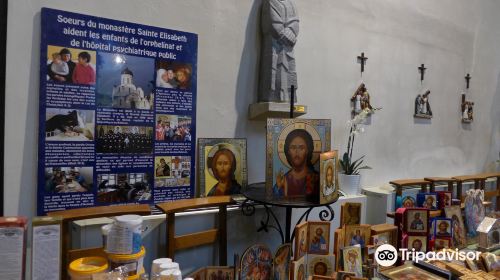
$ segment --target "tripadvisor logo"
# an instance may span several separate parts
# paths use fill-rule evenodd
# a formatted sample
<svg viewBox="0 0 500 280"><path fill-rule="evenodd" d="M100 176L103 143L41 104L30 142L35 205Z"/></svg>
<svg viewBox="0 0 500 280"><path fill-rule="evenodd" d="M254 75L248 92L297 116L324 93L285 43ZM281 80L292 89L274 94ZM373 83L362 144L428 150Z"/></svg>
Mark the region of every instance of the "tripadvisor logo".
<svg viewBox="0 0 500 280"><path fill-rule="evenodd" d="M412 260L416 262L427 260L430 261L438 260L443 261L456 260L462 262L466 260L479 260L480 252L459 252L457 248L455 251L442 251L436 252L432 251L427 253L415 251L414 249L410 250L406 248L400 248L399 251L402 261ZM391 266L395 264L398 256L398 252L395 247L389 244L385 244L378 247L375 253L375 259L378 264L385 267Z"/></svg>
<svg viewBox="0 0 500 280"><path fill-rule="evenodd" d="M385 267L391 266L395 264L397 260L397 252L396 248L389 244L385 244L378 247L375 253L375 259L378 264Z"/></svg>

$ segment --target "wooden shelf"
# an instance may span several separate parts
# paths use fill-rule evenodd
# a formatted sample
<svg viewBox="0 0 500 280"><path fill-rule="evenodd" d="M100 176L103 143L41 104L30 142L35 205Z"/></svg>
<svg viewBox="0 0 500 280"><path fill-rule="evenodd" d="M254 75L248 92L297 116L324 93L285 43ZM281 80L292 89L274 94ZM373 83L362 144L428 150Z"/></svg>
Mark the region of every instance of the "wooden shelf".
<svg viewBox="0 0 500 280"><path fill-rule="evenodd" d="M429 181L435 183L441 183L456 182L457 180L453 178L445 177L425 177L424 180Z"/></svg>
<svg viewBox="0 0 500 280"><path fill-rule="evenodd" d="M214 207L218 207L222 205L229 205L234 203L230 196L215 196L213 197L186 199L168 202L160 203L156 205L160 210L166 214L182 212L186 210Z"/></svg>
<svg viewBox="0 0 500 280"><path fill-rule="evenodd" d="M403 187L404 186L415 186L426 185L430 184L430 182L423 179L405 179L401 180L394 180L389 182L389 183L394 185Z"/></svg>
<svg viewBox="0 0 500 280"><path fill-rule="evenodd" d="M138 204L136 205L105 206L76 209L60 211L56 211L47 213L47 216L56 216L60 217L65 221L72 220L88 219L106 217L129 214L144 215L151 215L151 209L149 205L143 204Z"/></svg>
<svg viewBox="0 0 500 280"><path fill-rule="evenodd" d="M61 249L62 253L61 270L63 273L60 279L69 279L69 278L66 272L69 263L76 258L85 256L98 255L102 254L103 250L102 248L90 248L75 250L71 250L71 223L76 220L88 219L106 217L111 217L121 215L133 214L140 215L151 215L151 209L149 205L145 204L136 204L134 205L104 206L75 209L60 211L48 212L46 216L58 217L62 217L62 247Z"/></svg>
<svg viewBox="0 0 500 280"><path fill-rule="evenodd" d="M500 172L492 172L490 173L482 173L477 175L480 176L481 176L486 179L491 178L500 178Z"/></svg>
<svg viewBox="0 0 500 280"><path fill-rule="evenodd" d="M471 181L481 180L485 180L486 179L485 175L481 174L474 174L476 175L471 175L455 176L451 178L455 179L460 182Z"/></svg>

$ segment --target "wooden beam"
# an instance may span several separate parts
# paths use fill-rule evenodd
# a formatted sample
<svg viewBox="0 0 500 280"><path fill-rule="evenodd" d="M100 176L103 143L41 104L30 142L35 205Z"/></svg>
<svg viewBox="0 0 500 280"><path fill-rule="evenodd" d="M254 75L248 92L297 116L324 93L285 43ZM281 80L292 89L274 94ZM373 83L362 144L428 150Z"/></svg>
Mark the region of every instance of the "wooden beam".
<svg viewBox="0 0 500 280"><path fill-rule="evenodd" d="M217 228L205 231L196 233L177 236L174 238L175 250L179 250L191 248L214 243L217 240L218 232Z"/></svg>
<svg viewBox="0 0 500 280"><path fill-rule="evenodd" d="M104 248L84 248L86 249L82 249L70 250L68 252L68 263L70 263L76 259L85 257L94 256L102 257L106 259L108 259L107 254L104 250Z"/></svg>
<svg viewBox="0 0 500 280"><path fill-rule="evenodd" d="M136 204L134 205L106 206L84 208L50 212L47 213L48 216L56 216L61 217L65 221L71 221L83 219L88 219L104 217L110 217L120 215L130 214L143 215L151 215L151 209L149 205L141 204Z"/></svg>
<svg viewBox="0 0 500 280"><path fill-rule="evenodd" d="M496 197L497 199L500 195L500 190L494 190L492 191L486 191L484 192L484 196L485 200L487 199L494 198Z"/></svg>
<svg viewBox="0 0 500 280"><path fill-rule="evenodd" d="M222 266L226 266L227 262L227 207L228 206L224 205L219 207L219 219L218 223L219 235L219 265Z"/></svg>
<svg viewBox="0 0 500 280"><path fill-rule="evenodd" d="M202 208L217 207L221 205L228 205L234 203L230 196L215 196L213 197L199 198L178 200L176 201L161 203L157 204L157 207L166 214L182 212L188 210L200 209Z"/></svg>
<svg viewBox="0 0 500 280"><path fill-rule="evenodd" d="M395 180L388 182L391 184L398 186L414 186L429 185L430 183L429 181L422 179L406 179L402 180Z"/></svg>
<svg viewBox="0 0 500 280"><path fill-rule="evenodd" d="M167 240L166 249L167 253L167 257L173 260L174 260L175 250L175 213L170 213L168 214L167 215L166 232Z"/></svg>

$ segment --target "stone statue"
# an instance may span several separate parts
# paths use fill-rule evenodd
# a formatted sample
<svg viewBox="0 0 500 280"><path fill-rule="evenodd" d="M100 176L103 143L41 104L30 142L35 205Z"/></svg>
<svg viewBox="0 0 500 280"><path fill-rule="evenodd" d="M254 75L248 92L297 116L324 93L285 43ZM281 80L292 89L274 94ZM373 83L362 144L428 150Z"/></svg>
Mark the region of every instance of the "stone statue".
<svg viewBox="0 0 500 280"><path fill-rule="evenodd" d="M431 118L432 116L432 112L429 100L430 90L425 90L427 91L423 94L419 94L415 100L415 111L414 115L415 117L424 118Z"/></svg>
<svg viewBox="0 0 500 280"><path fill-rule="evenodd" d="M293 49L296 42L299 30L299 20L296 7L292 0L263 0L261 18L262 40L258 102L290 102L290 91L292 84L297 90L297 76L295 66L295 61Z"/></svg>
<svg viewBox="0 0 500 280"><path fill-rule="evenodd" d="M367 109L373 109L373 108L370 103L370 96L368 92L364 83L361 83L351 98L352 108L352 113L353 117L358 114L361 113L362 110Z"/></svg>

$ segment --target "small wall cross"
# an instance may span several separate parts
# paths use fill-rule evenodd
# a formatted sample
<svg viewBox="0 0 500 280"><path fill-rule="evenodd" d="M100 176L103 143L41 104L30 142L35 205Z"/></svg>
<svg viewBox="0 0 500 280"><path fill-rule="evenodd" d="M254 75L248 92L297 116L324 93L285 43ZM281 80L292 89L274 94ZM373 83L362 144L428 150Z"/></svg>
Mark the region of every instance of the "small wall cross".
<svg viewBox="0 0 500 280"><path fill-rule="evenodd" d="M420 68L419 66L418 68L421 75L421 81L425 80L424 79L425 71L427 68L425 68L424 64L421 64Z"/></svg>
<svg viewBox="0 0 500 280"><path fill-rule="evenodd" d="M362 51L361 56L357 56L358 60L358 63L362 64L361 65L361 73L365 72L364 71L365 62L369 58L364 56L364 51L363 53Z"/></svg>

